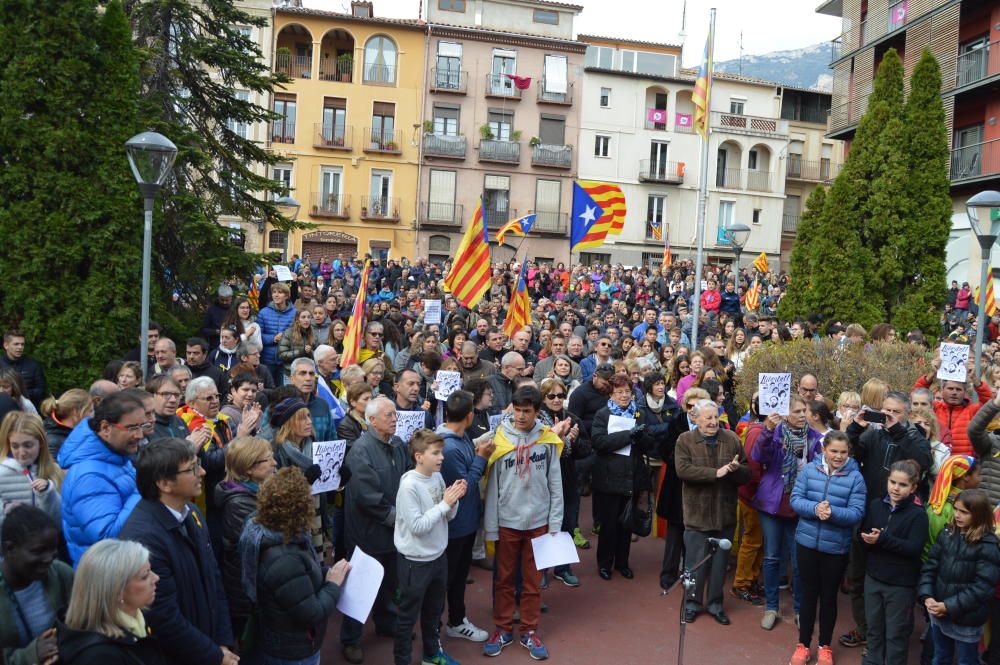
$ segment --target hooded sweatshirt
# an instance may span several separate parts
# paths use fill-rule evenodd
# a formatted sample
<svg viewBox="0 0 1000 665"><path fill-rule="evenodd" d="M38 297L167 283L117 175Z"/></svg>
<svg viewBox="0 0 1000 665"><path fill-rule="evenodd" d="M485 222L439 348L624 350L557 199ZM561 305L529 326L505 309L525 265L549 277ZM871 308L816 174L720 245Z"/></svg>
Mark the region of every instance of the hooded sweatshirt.
<svg viewBox="0 0 1000 665"><path fill-rule="evenodd" d="M564 443L547 427L537 420L531 431L526 433L516 429L512 419L503 419L495 436L496 449L489 462L485 509L485 538L489 541L498 541L500 527L528 531L548 524L549 534L561 531L564 508L559 460Z"/></svg>

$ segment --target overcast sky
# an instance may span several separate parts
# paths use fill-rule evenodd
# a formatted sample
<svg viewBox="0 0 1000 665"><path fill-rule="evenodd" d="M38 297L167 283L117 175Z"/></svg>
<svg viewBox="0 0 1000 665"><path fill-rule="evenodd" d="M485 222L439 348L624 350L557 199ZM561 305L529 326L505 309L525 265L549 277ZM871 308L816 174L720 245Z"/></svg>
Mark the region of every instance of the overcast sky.
<svg viewBox="0 0 1000 665"><path fill-rule="evenodd" d="M730 60L739 57L740 31L744 54L759 54L780 50L795 49L834 39L841 33L840 19L814 13L820 0L687 0L687 32L684 66L696 66L701 58L708 29L709 9L714 6L717 10L716 60ZM585 8L577 18L575 26L577 33L628 37L643 40L678 44L682 20L683 0L574 0ZM420 0L373 0L375 16L406 18L417 18ZM305 6L335 11L349 12L350 0L305 0Z"/></svg>

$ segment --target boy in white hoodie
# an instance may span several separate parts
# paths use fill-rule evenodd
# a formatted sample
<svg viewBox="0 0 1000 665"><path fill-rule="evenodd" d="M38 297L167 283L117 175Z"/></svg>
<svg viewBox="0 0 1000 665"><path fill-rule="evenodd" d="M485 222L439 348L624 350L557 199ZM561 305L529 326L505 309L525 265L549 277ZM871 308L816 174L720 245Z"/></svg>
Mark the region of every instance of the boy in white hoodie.
<svg viewBox="0 0 1000 665"><path fill-rule="evenodd" d="M409 448L415 462L415 468L402 476L397 494L394 544L398 553L397 560L401 598L398 610L394 651L395 665L410 665L412 648L412 630L419 612L423 647L423 665L459 665L440 647L439 624L444 607L447 584L447 567L445 553L448 543L448 522L457 515L458 501L466 494L466 480L458 480L446 489L440 470L443 462L444 440L431 430L421 429L413 434Z"/></svg>

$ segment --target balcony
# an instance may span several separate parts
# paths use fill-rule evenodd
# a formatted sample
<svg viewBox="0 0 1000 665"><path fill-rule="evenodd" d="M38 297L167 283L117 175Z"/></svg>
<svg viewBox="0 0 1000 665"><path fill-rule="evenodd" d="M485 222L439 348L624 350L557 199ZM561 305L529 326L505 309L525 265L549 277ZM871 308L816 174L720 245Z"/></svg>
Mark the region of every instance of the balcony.
<svg viewBox="0 0 1000 665"><path fill-rule="evenodd" d="M402 154L402 131L386 131L379 128L365 128L364 133L365 143L364 152L371 153L394 154Z"/></svg>
<svg viewBox="0 0 1000 665"><path fill-rule="evenodd" d="M573 104L574 83L570 81L566 81L565 92L554 92L546 90L546 84L544 76L537 86L537 103L551 104L568 106Z"/></svg>
<svg viewBox="0 0 1000 665"><path fill-rule="evenodd" d="M743 189L744 171L738 168L727 168L723 169L717 169L716 178L716 187L728 189Z"/></svg>
<svg viewBox="0 0 1000 665"><path fill-rule="evenodd" d="M396 82L397 68L393 65L383 65L379 64L365 63L363 66L363 84L394 86Z"/></svg>
<svg viewBox="0 0 1000 665"><path fill-rule="evenodd" d="M487 206L483 208L483 216L486 221L488 228L493 232L509 221L517 218L518 214L516 209L497 207L499 206Z"/></svg>
<svg viewBox="0 0 1000 665"><path fill-rule="evenodd" d="M522 91L515 86L513 81L503 74L486 74L486 97L495 97L518 101L522 98Z"/></svg>
<svg viewBox="0 0 1000 665"><path fill-rule="evenodd" d="M536 219L531 231L536 231L548 233L565 233L568 227L568 213L543 211L534 211Z"/></svg>
<svg viewBox="0 0 1000 665"><path fill-rule="evenodd" d="M642 182L646 182L672 184L682 184L684 180L685 170L685 165L683 162L653 161L647 159L639 161L639 172L638 179Z"/></svg>
<svg viewBox="0 0 1000 665"><path fill-rule="evenodd" d="M314 192L311 197L310 215L314 217L341 219L346 219L350 217L350 194L341 194Z"/></svg>
<svg viewBox="0 0 1000 665"><path fill-rule="evenodd" d="M336 150L351 151L353 142L353 127L349 126L322 124L324 123L314 123L314 148Z"/></svg>
<svg viewBox="0 0 1000 665"><path fill-rule="evenodd" d="M362 200L361 219L367 221L387 221L398 222L400 219L399 207L400 199L397 197L389 197L378 195L362 196Z"/></svg>
<svg viewBox="0 0 1000 665"><path fill-rule="evenodd" d="M420 220L422 224L434 225L453 226L457 227L461 226L464 219L464 209L462 205L458 205L451 203L444 203L426 202L420 205Z"/></svg>
<svg viewBox="0 0 1000 665"><path fill-rule="evenodd" d="M465 159L466 153L466 137L462 135L455 136L447 135L425 134L423 137L423 150L425 156L446 158L451 159Z"/></svg>
<svg viewBox="0 0 1000 665"><path fill-rule="evenodd" d="M285 74L293 78L302 78L307 79L311 78L312 60L311 55L293 55L290 53L276 53L275 58L274 68L277 73Z"/></svg>
<svg viewBox="0 0 1000 665"><path fill-rule="evenodd" d="M839 172L841 164L832 165L829 159L823 159L818 161L808 160L803 160L799 154L789 153L787 163L786 178L791 179L815 182L825 182L835 178Z"/></svg>
<svg viewBox="0 0 1000 665"><path fill-rule="evenodd" d="M782 219L782 233L794 234L797 233L797 229L800 221L800 215L783 214Z"/></svg>
<svg viewBox="0 0 1000 665"><path fill-rule="evenodd" d="M761 192L771 192L774 190L773 183L773 175L770 171L748 170L746 174L747 190Z"/></svg>
<svg viewBox="0 0 1000 665"><path fill-rule="evenodd" d="M568 169L572 167L573 155L573 146L569 145L539 144L531 146L532 152L531 162L533 166L537 166Z"/></svg>
<svg viewBox="0 0 1000 665"><path fill-rule="evenodd" d="M486 139L480 141L479 152L479 161L488 162L510 163L515 164L519 163L520 157L520 143L515 141L505 141Z"/></svg>
<svg viewBox="0 0 1000 665"><path fill-rule="evenodd" d="M652 131L667 131L668 127L667 123L663 122L664 123L653 122L648 119L644 120L644 129ZM680 131L681 127L675 127L675 131Z"/></svg>
<svg viewBox="0 0 1000 665"><path fill-rule="evenodd" d="M430 92L464 95L467 93L467 85L468 71L434 68L431 70L430 85Z"/></svg>
<svg viewBox="0 0 1000 665"><path fill-rule="evenodd" d="M955 57L955 88L965 88L1000 74L1000 39L978 49L961 54ZM942 63L942 70L945 70L951 59Z"/></svg>
<svg viewBox="0 0 1000 665"><path fill-rule="evenodd" d="M952 150L950 178L953 183L979 180L1000 176L1000 139L992 139L993 140L958 148Z"/></svg>
<svg viewBox="0 0 1000 665"><path fill-rule="evenodd" d="M325 81L337 81L347 83L352 82L354 61L350 58L326 58L320 60L319 79Z"/></svg>
<svg viewBox="0 0 1000 665"><path fill-rule="evenodd" d="M271 139L272 143L294 144L295 140L295 122L285 119L272 122L271 127Z"/></svg>
<svg viewBox="0 0 1000 665"><path fill-rule="evenodd" d="M725 132L766 137L782 138L788 136L788 120L718 112L712 112L712 126Z"/></svg>

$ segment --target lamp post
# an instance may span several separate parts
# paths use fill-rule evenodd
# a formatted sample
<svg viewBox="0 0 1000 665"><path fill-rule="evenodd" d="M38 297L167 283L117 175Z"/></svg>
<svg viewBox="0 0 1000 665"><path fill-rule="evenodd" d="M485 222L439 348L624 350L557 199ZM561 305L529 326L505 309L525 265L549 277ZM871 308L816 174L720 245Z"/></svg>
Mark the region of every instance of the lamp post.
<svg viewBox="0 0 1000 665"><path fill-rule="evenodd" d="M293 221L296 219L301 208L301 204L293 197L289 195L278 197L275 202L281 215L286 218ZM286 234L283 260L287 260L288 243ZM263 229L264 222L261 224Z"/></svg>
<svg viewBox="0 0 1000 665"><path fill-rule="evenodd" d="M979 242L982 256L980 290L978 301L977 327L975 345L974 383L979 380L986 314L986 298L988 289L992 247L1000 234L1000 192L987 190L976 194L967 201L966 208L971 227Z"/></svg>
<svg viewBox="0 0 1000 665"><path fill-rule="evenodd" d="M145 132L134 136L126 142L126 150L129 163L144 199L144 223L142 279L140 351L144 380L148 373L148 340L152 227L153 204L157 193L170 173L177 153L177 148L169 139L155 132Z"/></svg>
<svg viewBox="0 0 1000 665"><path fill-rule="evenodd" d="M751 228L744 224L740 223L736 223L726 228L725 233L725 237L733 247L735 255L735 270L737 281L739 280L740 260L741 255L751 232Z"/></svg>

